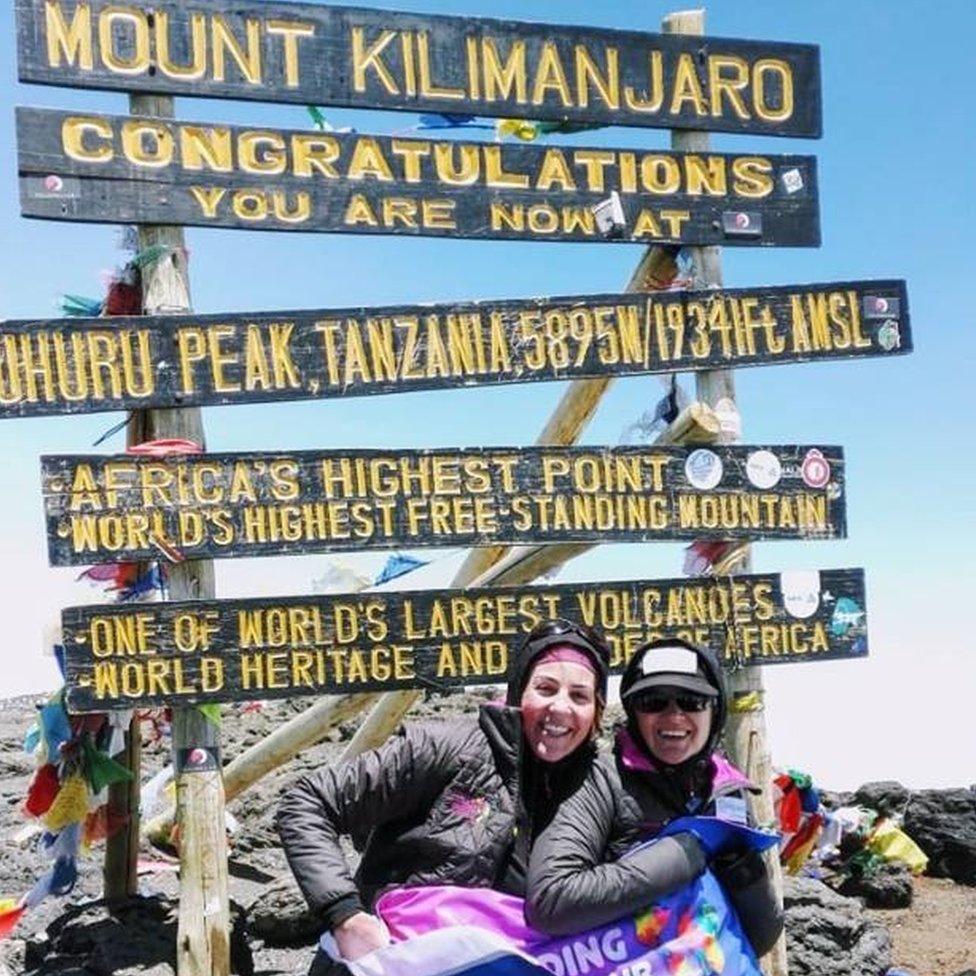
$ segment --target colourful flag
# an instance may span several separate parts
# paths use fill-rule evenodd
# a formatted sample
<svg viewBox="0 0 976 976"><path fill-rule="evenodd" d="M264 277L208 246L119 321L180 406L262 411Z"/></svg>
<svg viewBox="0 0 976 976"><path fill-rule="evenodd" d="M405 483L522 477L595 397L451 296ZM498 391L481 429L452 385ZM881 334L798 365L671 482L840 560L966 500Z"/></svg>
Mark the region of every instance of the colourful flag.
<svg viewBox="0 0 976 976"><path fill-rule="evenodd" d="M525 924L522 899L487 889L440 886L393 889L377 901L376 912L389 929L392 944L346 964L354 976L540 976L759 976L761 969L719 882L708 870L691 885L636 914L570 937L550 937ZM699 819L703 843L709 851L723 849L733 837L758 850L776 842L776 837L706 818L683 818L686 828ZM329 935L323 937L322 948L335 957L334 944Z"/></svg>

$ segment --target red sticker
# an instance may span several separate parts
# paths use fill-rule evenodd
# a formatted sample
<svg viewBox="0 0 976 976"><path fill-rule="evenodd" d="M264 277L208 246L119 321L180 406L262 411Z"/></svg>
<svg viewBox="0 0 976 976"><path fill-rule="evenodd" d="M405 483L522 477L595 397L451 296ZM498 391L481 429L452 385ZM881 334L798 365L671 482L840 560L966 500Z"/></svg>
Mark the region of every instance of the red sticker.
<svg viewBox="0 0 976 976"><path fill-rule="evenodd" d="M816 449L812 449L807 452L801 466L801 477L805 484L812 488L823 488L829 483L831 475L830 464L820 451Z"/></svg>

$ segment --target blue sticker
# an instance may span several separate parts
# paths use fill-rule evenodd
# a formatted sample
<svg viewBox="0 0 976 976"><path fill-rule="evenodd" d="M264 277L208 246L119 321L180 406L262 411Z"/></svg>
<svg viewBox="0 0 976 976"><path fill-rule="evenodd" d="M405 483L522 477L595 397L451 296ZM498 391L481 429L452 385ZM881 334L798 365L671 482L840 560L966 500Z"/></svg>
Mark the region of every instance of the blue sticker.
<svg viewBox="0 0 976 976"><path fill-rule="evenodd" d="M836 602L830 625L831 632L834 636L841 637L846 636L853 630L860 626L865 614L856 600L849 597L840 597Z"/></svg>

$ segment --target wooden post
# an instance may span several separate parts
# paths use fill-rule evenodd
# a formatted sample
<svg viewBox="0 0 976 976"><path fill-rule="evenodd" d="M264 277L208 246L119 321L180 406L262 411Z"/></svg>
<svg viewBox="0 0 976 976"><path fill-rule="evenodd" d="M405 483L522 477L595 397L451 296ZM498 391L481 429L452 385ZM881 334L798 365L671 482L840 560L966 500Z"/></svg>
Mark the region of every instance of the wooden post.
<svg viewBox="0 0 976 976"><path fill-rule="evenodd" d="M122 756L117 758L132 774L131 781L112 784L109 788L107 806L109 813L109 822L115 822L115 818L124 818L124 826L116 833L107 837L103 870L103 888L104 896L109 905L135 895L138 890L137 862L140 833L139 811L140 795L141 738L138 718L133 717L126 731Z"/></svg>
<svg viewBox="0 0 976 976"><path fill-rule="evenodd" d="M176 786L180 860L180 897L177 943L177 970L180 976L230 976L229 917L224 796L219 760L220 739L219 728L194 707L173 709L172 740ZM189 312L187 267L182 227L139 226L139 244L142 249L152 245L163 245L168 249L157 262L146 270L143 282L146 314ZM183 438L204 444L203 424L199 408L146 410L140 439ZM215 596L213 562L197 560L170 566L169 589L172 600L206 599ZM173 118L173 100L169 97L142 95L129 97L131 114ZM190 750L205 749L216 761L215 768L184 773L181 767Z"/></svg>
<svg viewBox="0 0 976 976"><path fill-rule="evenodd" d="M726 743L732 759L763 792L752 801L752 814L759 823L772 824L774 820L771 786L771 767L763 708L751 711L734 711L734 702L755 691L761 703L763 692L762 668L758 667L736 669L729 676L729 690L732 702L726 733ZM696 373L696 392L698 400L722 414L736 405L733 370L715 370ZM717 246L687 247L693 268L693 288L719 287L723 284L720 250ZM704 35L704 9L670 13L661 20L663 33ZM671 146L676 150L691 152L707 152L711 143L708 133L689 131L671 131ZM761 961L766 976L787 976L785 937L781 936L775 947ZM772 874L778 898L782 903L783 891L782 875L777 848L767 855L767 865ZM744 554L739 550L736 561L740 569L748 573L751 561L747 550ZM726 433L721 439L727 442L737 439L737 435Z"/></svg>
<svg viewBox="0 0 976 976"><path fill-rule="evenodd" d="M263 740L230 762L224 769L224 784L226 799L233 799L266 774L292 758L305 748L319 741L329 729L354 716L374 702L380 695L368 693L325 698L284 725L277 728Z"/></svg>

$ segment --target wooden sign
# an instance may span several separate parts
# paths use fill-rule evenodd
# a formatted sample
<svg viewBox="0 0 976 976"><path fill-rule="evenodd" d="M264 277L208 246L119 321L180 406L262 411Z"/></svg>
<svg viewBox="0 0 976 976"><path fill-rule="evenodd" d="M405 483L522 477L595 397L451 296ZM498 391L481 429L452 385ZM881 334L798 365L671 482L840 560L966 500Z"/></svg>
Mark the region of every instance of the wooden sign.
<svg viewBox="0 0 976 976"><path fill-rule="evenodd" d="M222 314L0 322L0 418L144 408L330 398L571 378L669 372L894 355L912 350L905 282L894 280L679 292L609 294L451 304Z"/></svg>
<svg viewBox="0 0 976 976"><path fill-rule="evenodd" d="M842 450L835 447L732 447L507 448L216 454L153 459L128 456L43 456L42 474L51 564L57 565L167 558L223 558L373 548L585 541L642 541L709 537L767 539L844 537L846 531Z"/></svg>
<svg viewBox="0 0 976 976"><path fill-rule="evenodd" d="M815 45L694 37L293 3L215 2L112 2L108 0L17 0L19 80L55 85L193 96L533 119L558 119L581 123L696 129L817 138L821 133L819 49Z"/></svg>
<svg viewBox="0 0 976 976"><path fill-rule="evenodd" d="M599 241L644 243L811 246L820 244L816 165L814 157L657 151L489 143L266 128L20 108L17 113L21 205L24 216L71 221L194 225L246 229L554 241Z"/></svg>
<svg viewBox="0 0 976 976"><path fill-rule="evenodd" d="M868 655L863 570L848 569L690 579L565 584L519 588L397 592L68 608L62 615L69 708L76 713L124 708L404 689L442 690L468 685L505 683L512 655L522 638L538 621L557 616L585 623L604 633L612 650L612 670L620 672L636 648L649 639L677 636L717 649L729 666L836 660Z"/></svg>

